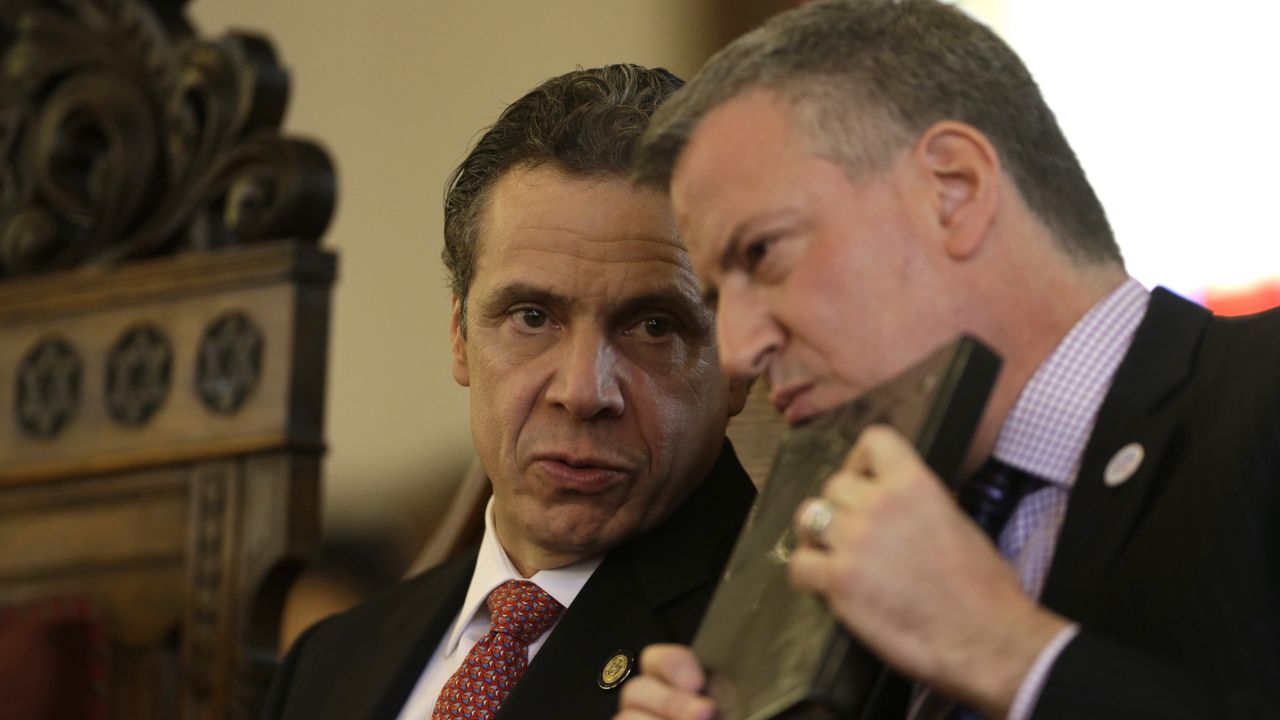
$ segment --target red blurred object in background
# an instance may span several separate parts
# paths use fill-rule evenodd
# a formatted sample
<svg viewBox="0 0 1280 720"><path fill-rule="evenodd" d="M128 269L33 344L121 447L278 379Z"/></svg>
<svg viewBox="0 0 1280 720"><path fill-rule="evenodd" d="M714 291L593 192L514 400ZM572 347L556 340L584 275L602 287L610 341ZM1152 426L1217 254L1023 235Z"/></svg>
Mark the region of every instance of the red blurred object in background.
<svg viewBox="0 0 1280 720"><path fill-rule="evenodd" d="M1231 288L1210 288L1206 291L1204 304L1217 315L1230 316L1245 315L1280 306L1280 276L1246 286Z"/></svg>
<svg viewBox="0 0 1280 720"><path fill-rule="evenodd" d="M103 616L92 602L84 598L50 598L0 607L0 718L7 720L105 720L108 716L108 695L109 651Z"/></svg>

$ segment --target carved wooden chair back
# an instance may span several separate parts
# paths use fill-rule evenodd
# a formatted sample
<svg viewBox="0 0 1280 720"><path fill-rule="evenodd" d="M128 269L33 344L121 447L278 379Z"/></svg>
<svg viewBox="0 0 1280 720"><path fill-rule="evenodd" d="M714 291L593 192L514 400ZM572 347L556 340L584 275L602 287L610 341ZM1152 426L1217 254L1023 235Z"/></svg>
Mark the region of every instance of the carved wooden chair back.
<svg viewBox="0 0 1280 720"><path fill-rule="evenodd" d="M329 298L336 258L315 246L333 210L334 174L325 153L312 143L281 136L279 127L287 96L287 78L266 39L234 33L214 42L197 37L184 18L181 1L50 2L15 0L0 3L0 605L14 623L31 616L25 609L69 602L104 633L107 673L94 675L92 691L112 719L256 717L258 701L274 667L279 611L290 580L317 544ZM0 655L26 652L52 635L0 631ZM70 682L38 673L33 682Z"/></svg>

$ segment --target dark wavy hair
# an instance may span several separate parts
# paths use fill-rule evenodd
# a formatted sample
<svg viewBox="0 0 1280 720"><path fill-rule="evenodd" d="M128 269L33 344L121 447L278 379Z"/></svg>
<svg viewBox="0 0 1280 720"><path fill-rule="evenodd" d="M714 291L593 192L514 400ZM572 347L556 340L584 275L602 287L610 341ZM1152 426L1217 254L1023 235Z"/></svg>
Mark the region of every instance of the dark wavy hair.
<svg viewBox="0 0 1280 720"><path fill-rule="evenodd" d="M442 255L451 288L460 301L462 329L465 334L466 301L475 266L485 205L491 188L505 171L549 164L569 174L583 176L602 175L630 177L632 149L659 105L684 83L664 68L651 69L631 64L618 64L578 70L547 80L506 108L449 178L444 205L444 247Z"/></svg>

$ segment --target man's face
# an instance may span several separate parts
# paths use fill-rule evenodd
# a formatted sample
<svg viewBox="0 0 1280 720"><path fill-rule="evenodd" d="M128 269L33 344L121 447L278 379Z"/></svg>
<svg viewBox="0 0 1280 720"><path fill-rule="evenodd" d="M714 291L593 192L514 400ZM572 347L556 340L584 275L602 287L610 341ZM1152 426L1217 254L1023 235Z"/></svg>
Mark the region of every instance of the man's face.
<svg viewBox="0 0 1280 720"><path fill-rule="evenodd" d="M700 304L697 283L663 195L633 188L624 178L576 178L546 166L508 171L494 186L482 218L478 262L468 297L466 338L458 330L458 307L454 300L454 378L470 389L472 430L476 449L493 483L496 528L505 548L523 572L552 567L601 553L665 518L703 478L718 455L730 410L728 382L718 365L710 312Z"/></svg>
<svg viewBox="0 0 1280 720"><path fill-rule="evenodd" d="M712 110L697 128L675 167L671 190L676 217L708 297L717 307L717 330L722 361L733 377L762 375L770 385L772 401L792 424L832 407L897 374L950 338L963 326L957 309L949 304L948 275L939 247L935 202L906 149L886 169L855 183L838 165L813 153L780 98L763 91L750 91Z"/></svg>

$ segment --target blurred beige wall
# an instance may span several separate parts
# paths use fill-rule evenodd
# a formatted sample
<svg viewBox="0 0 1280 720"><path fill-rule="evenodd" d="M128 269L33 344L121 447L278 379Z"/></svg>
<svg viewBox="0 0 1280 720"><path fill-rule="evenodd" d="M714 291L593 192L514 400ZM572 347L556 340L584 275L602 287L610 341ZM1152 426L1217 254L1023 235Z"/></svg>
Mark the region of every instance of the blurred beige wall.
<svg viewBox="0 0 1280 720"><path fill-rule="evenodd" d="M955 4L964 9L971 15L988 24L998 31L1002 30L1008 14L1008 0L958 0Z"/></svg>
<svg viewBox="0 0 1280 720"><path fill-rule="evenodd" d="M333 315L328 396L325 518L329 532L380 528L412 541L430 525L470 457L467 394L450 379L447 337L449 297L439 259L443 181L478 134L510 102L543 79L574 68L623 61L666 66L686 77L706 55L703 38L708 35L700 3L687 0L464 0L380 0L363 4L336 0L192 0L188 15L203 35L218 36L230 28L244 28L270 35L294 82L285 126L291 133L318 138L330 151L339 171L339 205L324 245L339 252L340 270Z"/></svg>

